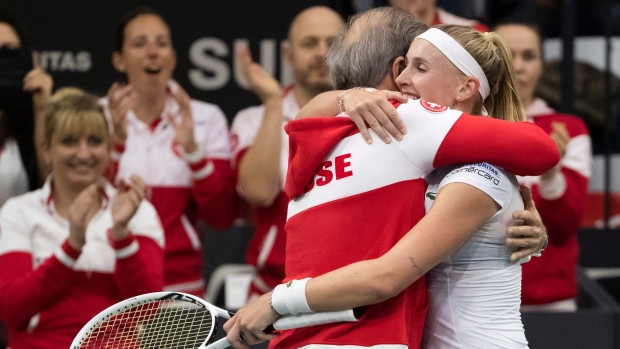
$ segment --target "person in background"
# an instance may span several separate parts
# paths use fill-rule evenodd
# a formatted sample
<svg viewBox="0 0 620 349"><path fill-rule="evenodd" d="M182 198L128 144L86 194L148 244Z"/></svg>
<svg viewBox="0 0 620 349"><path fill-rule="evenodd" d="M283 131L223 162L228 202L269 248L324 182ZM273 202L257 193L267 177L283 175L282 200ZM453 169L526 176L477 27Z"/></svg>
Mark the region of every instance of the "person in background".
<svg viewBox="0 0 620 349"><path fill-rule="evenodd" d="M226 229L232 222L236 213L236 198L230 167L230 150L227 121L219 106L190 99L187 93L171 78L176 65L176 53L173 47L170 28L161 16L151 8L139 7L124 14L117 28L115 49L111 57L115 69L126 78L126 82L114 83L101 101L110 124L113 149L111 156L112 164L107 178L127 181L132 174L140 174L149 188L150 199L161 218L166 237L165 252L165 290L191 293L198 296L204 296L205 286L202 271L203 260L201 238L194 224L200 219L215 229Z"/></svg>
<svg viewBox="0 0 620 349"><path fill-rule="evenodd" d="M25 76L23 82L23 90L32 94L32 106L27 108L12 105L0 106L0 208L11 197L39 188L47 171L40 156L41 130L41 113L45 104L51 95L53 83L51 76L38 67L34 67ZM8 13L0 13L0 48L14 50L22 48L30 49L29 44L18 21Z"/></svg>
<svg viewBox="0 0 620 349"><path fill-rule="evenodd" d="M132 175L127 183L117 191L102 175L108 163L110 143L107 122L97 98L76 88L62 88L52 97L44 117L44 156L49 165L51 172L42 188L8 200L0 211L0 317L9 329L9 347L15 349L38 348L68 348L80 329L100 311L124 299L145 293L161 291L163 286L163 230L154 207L144 199L145 185L139 176Z"/></svg>
<svg viewBox="0 0 620 349"><path fill-rule="evenodd" d="M281 282L284 277L284 269L286 238L284 227L287 212L288 198L283 190L288 158L288 137L283 128L309 100L320 93L331 89L329 73L324 61L327 51L343 24L343 20L337 12L325 6L314 6L300 12L291 23L285 47L285 56L294 73L293 84L283 89L259 64L253 62L247 48L239 46L237 56L250 89L258 95L263 104L242 110L234 118L231 129L233 168L237 176L237 191L250 204L257 207L256 214L257 226L246 252L246 262L255 267L256 271L250 286L248 300L253 299L269 291Z"/></svg>
<svg viewBox="0 0 620 349"><path fill-rule="evenodd" d="M588 130L583 120L574 116L559 113L549 107L545 101L534 96L543 68L543 56L541 36L536 26L517 22L506 22L495 26L494 31L504 38L512 52L519 97L525 107L528 120L543 128L553 139L560 150L561 160L557 166L541 176L519 178L520 184L532 188L533 198L548 231L549 243L544 253L544 258L536 258L523 266L523 279L522 300L523 310L546 310L573 311L577 309L576 299L578 287L576 270L579 251L577 234L586 205L592 158L591 141Z"/></svg>
<svg viewBox="0 0 620 349"><path fill-rule="evenodd" d="M430 27L435 25L444 24L451 24L469 26L483 32L490 30L486 25L475 20L471 20L457 16L446 11L436 5L437 0L381 0L382 4L387 4L405 11L420 19Z"/></svg>

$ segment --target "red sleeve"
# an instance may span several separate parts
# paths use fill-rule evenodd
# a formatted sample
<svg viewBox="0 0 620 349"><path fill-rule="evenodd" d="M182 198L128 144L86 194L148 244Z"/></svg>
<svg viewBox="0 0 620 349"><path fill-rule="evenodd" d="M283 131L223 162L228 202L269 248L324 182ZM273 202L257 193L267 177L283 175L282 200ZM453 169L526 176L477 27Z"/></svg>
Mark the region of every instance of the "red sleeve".
<svg viewBox="0 0 620 349"><path fill-rule="evenodd" d="M19 331L26 328L30 319L51 303L69 286L74 271L65 265L54 255L45 260L38 268L32 271L32 254L24 252L10 252L0 256L0 316L2 320L8 327ZM73 249L66 241L61 247L67 257L76 260L81 253Z"/></svg>
<svg viewBox="0 0 620 349"><path fill-rule="evenodd" d="M164 286L163 271L163 250L155 241L148 237L137 235L137 236L132 235L120 241L110 241L117 254L116 266L114 273L114 278L122 299L129 298L138 295L153 292L162 291Z"/></svg>
<svg viewBox="0 0 620 349"><path fill-rule="evenodd" d="M553 140L537 125L527 122L512 123L501 120L463 114L455 123L441 143L433 163L433 167L459 163L488 162L515 174L524 176L529 175L541 175L545 173L558 163L560 159L559 151Z"/></svg>
<svg viewBox="0 0 620 349"><path fill-rule="evenodd" d="M192 194L197 206L197 218L204 221L213 228L221 230L228 228L232 223L236 215L237 196L234 183L234 177L231 170L229 161L222 159L209 159L205 158L200 161L190 165L194 176L194 184L192 188Z"/></svg>
<svg viewBox="0 0 620 349"><path fill-rule="evenodd" d="M551 200L543 198L540 194L537 185L532 188L533 199L544 223L548 231L549 239L554 241L555 245L560 244L567 238L575 234L580 226L583 213L587 202L588 188L588 178L574 170L563 167L561 172L565 179L566 183L566 188L564 193L561 197Z"/></svg>

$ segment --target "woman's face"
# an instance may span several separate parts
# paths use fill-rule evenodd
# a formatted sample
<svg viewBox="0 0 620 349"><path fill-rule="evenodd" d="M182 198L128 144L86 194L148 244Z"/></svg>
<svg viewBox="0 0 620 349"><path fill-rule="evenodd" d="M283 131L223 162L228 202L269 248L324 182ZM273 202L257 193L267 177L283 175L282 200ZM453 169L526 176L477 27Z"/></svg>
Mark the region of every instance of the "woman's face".
<svg viewBox="0 0 620 349"><path fill-rule="evenodd" d="M498 35L502 36L511 50L516 78L518 85L518 92L522 102L527 103L532 101L537 85L542 73L542 60L540 46L540 39L537 33L532 29L526 26L514 24L500 26L495 30Z"/></svg>
<svg viewBox="0 0 620 349"><path fill-rule="evenodd" d="M56 180L62 181L77 189L81 189L91 184L95 183L101 178L109 160L108 154L109 152L107 140L99 136L87 131L84 135L79 136L70 134L59 139L52 138L51 144L48 149L48 154L52 171Z"/></svg>
<svg viewBox="0 0 620 349"><path fill-rule="evenodd" d="M170 30L167 25L158 15L146 14L137 17L130 21L125 28L124 41L122 47L122 52L115 52L113 56L114 64L117 70L127 74L128 80L133 86L154 87L164 87L172 77L173 71L176 65L176 55L172 46Z"/></svg>
<svg viewBox="0 0 620 349"><path fill-rule="evenodd" d="M396 79L396 83L402 93L409 95L413 98L420 98L430 102L449 107L453 107L456 101L457 94L461 88L464 76L434 45L423 39L415 39L411 45L406 57L405 68Z"/></svg>
<svg viewBox="0 0 620 349"><path fill-rule="evenodd" d="M17 33L12 26L4 22L0 22L0 47L5 46L10 47L8 48L14 49L18 48L22 45L19 37Z"/></svg>

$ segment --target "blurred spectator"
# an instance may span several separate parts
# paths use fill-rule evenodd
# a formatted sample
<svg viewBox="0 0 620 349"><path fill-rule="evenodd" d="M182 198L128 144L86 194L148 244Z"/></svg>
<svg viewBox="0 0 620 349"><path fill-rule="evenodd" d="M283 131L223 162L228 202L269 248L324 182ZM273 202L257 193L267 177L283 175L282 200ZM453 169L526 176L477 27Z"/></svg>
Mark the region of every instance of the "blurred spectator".
<svg viewBox="0 0 620 349"><path fill-rule="evenodd" d="M549 243L541 258L535 258L529 263L523 264L523 275L522 300L523 310L549 310L572 311L576 310L577 280L576 268L579 251L577 233L587 200L588 184L591 173L591 140L585 123L577 117L559 113L549 107L544 100L535 97L534 93L542 73L542 49L541 38L537 27L517 22L507 22L497 26L494 30L505 39L512 51L519 96L526 109L528 119L547 131L557 144L561 155L561 160L557 167L539 177L521 177L520 183L532 188L533 198L548 231Z"/></svg>
<svg viewBox="0 0 620 349"><path fill-rule="evenodd" d="M474 27L476 29L484 32L488 31L488 27L482 23L457 16L444 10L437 6L437 0L379 0L375 2L377 6L382 6L387 5L398 8L407 12L422 20L429 26L441 24L454 24Z"/></svg>
<svg viewBox="0 0 620 349"><path fill-rule="evenodd" d="M251 284L249 298L253 298L269 291L281 282L284 277L284 256L286 241L284 229L288 204L288 199L283 190L284 180L286 176L288 153L288 137L283 128L288 121L294 119L301 107L318 94L331 89L330 77L325 62L325 56L332 41L344 22L338 13L328 7L316 6L300 12L291 23L285 48L285 56L294 73L294 83L283 90L275 79L270 76L259 64L253 62L249 50L244 47L239 47L237 56L250 89L258 95L264 105L252 107L242 110L236 115L231 128L233 153L233 168L237 171L239 193L249 204L257 206L257 225L255 233L248 247L246 257L247 263L256 267L257 271Z"/></svg>
<svg viewBox="0 0 620 349"><path fill-rule="evenodd" d="M119 193L102 176L109 159L109 137L105 117L96 97L72 88L59 90L51 99L49 108L45 113L44 150L51 172L42 188L8 200L0 212L0 316L9 328L9 346L14 349L29 348L68 348L82 326L103 309L119 301L139 294L160 291L163 286L163 231L154 207L143 199L145 187L139 176L132 176L127 189L123 187Z"/></svg>
<svg viewBox="0 0 620 349"><path fill-rule="evenodd" d="M22 28L16 19L5 13L0 13L0 58L2 69L12 69L14 65L29 65L22 75L16 71L1 71L2 83L0 110L0 208L10 197L22 194L39 187L45 174L45 169L42 161L38 161L36 148L40 146L41 138L40 130L41 112L52 91L52 77L39 68L32 68L30 49ZM14 78L23 79L23 81L15 81Z"/></svg>
<svg viewBox="0 0 620 349"><path fill-rule="evenodd" d="M166 236L165 253L165 278L166 290L187 292L199 296L204 296L205 285L202 275L203 262L201 240L194 225L199 220L203 220L213 228L224 229L230 225L235 215L235 192L230 167L230 151L227 121L222 111L215 105L194 100L171 78L176 65L176 53L172 44L170 28L160 15L150 8L140 7L125 14L119 23L112 60L115 68L126 80L112 85L102 103L112 130L113 151L111 157L113 164L107 176L117 181L129 179L131 174L139 174L149 186L150 199L160 216Z"/></svg>

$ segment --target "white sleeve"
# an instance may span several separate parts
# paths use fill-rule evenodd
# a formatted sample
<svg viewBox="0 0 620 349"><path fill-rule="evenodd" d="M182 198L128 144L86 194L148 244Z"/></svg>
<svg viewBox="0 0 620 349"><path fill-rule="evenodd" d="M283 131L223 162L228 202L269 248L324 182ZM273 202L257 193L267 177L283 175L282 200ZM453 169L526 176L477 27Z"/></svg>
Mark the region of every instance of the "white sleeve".
<svg viewBox="0 0 620 349"><path fill-rule="evenodd" d="M235 161L239 153L239 152L251 146L255 140L264 116L264 106L253 106L239 111L233 120L231 128L231 141L232 157Z"/></svg>
<svg viewBox="0 0 620 349"><path fill-rule="evenodd" d="M230 159L230 147L228 131L228 122L223 112L218 106L211 104L192 100L191 105L194 121L194 129L196 140L203 148L208 158Z"/></svg>
<svg viewBox="0 0 620 349"><path fill-rule="evenodd" d="M445 176L441 181L439 185L439 189L447 184L459 182L468 184L477 188L488 195L499 205L503 208L510 203L512 195L513 184L503 169L486 163L476 163L463 165L456 167Z"/></svg>
<svg viewBox="0 0 620 349"><path fill-rule="evenodd" d="M0 212L0 255L6 253L15 251L32 252L31 237L31 229L29 229L25 219L25 212L22 208L25 204L23 197L10 198L3 206Z"/></svg>
<svg viewBox="0 0 620 349"><path fill-rule="evenodd" d="M445 107L419 100L409 100L408 103L401 104L397 109L397 111L405 123L407 128L407 133L400 142L394 142L411 162L423 171L428 173L434 169L433 164L435 157L442 142L454 124L462 114L462 112L449 109Z"/></svg>

